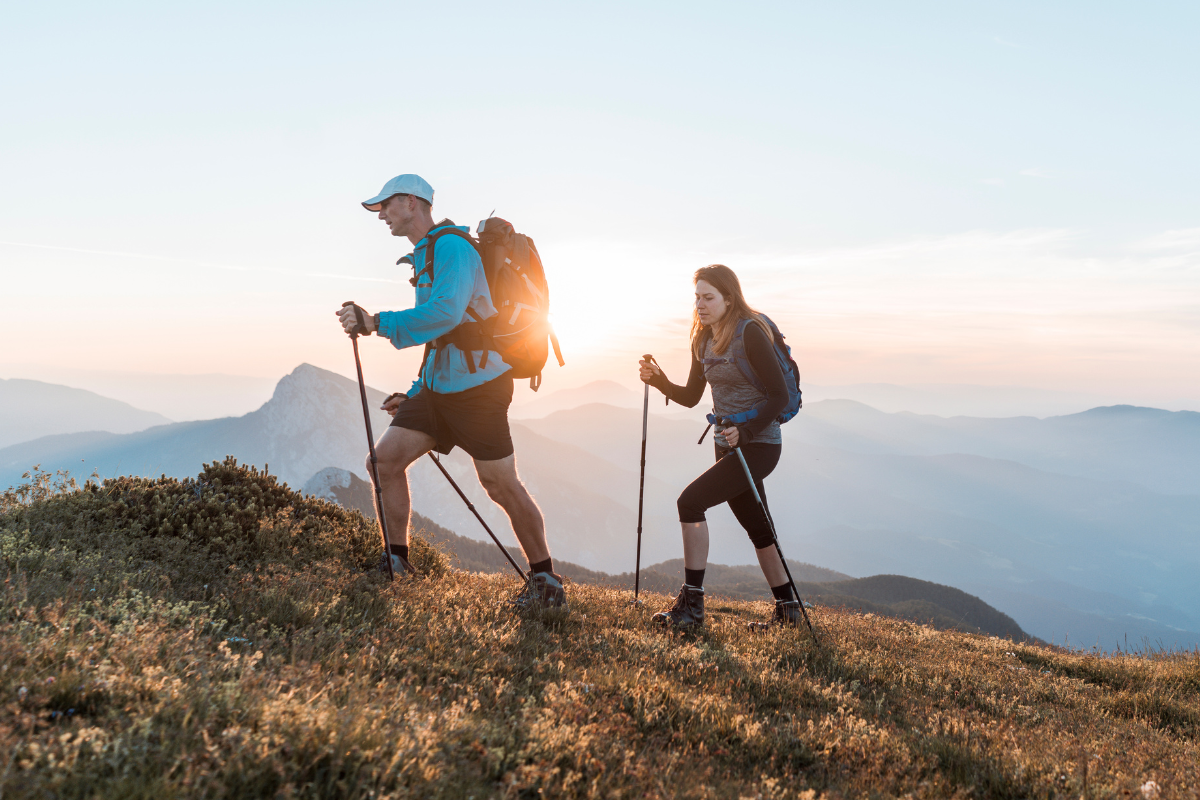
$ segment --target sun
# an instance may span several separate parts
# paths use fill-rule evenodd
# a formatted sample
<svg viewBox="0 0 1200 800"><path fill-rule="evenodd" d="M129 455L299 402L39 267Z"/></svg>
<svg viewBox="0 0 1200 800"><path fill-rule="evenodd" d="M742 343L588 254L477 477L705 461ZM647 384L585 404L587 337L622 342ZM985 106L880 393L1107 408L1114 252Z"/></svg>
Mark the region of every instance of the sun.
<svg viewBox="0 0 1200 800"><path fill-rule="evenodd" d="M689 272L674 265L654 262L635 252L617 252L592 243L586 246L577 243L543 248L551 299L550 321L565 352L602 351L629 340L661 336L665 325L690 314L693 295Z"/></svg>

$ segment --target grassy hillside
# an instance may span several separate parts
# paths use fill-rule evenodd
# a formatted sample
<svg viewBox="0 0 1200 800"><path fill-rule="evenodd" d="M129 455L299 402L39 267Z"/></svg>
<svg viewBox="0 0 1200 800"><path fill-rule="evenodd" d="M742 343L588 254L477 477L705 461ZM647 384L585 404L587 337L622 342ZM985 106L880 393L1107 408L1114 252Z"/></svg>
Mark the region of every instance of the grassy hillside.
<svg viewBox="0 0 1200 800"><path fill-rule="evenodd" d="M503 601L519 587L508 576L459 573L436 549L414 539L414 560L428 577L391 585L363 570L377 555L376 533L361 514L284 490L270 477L226 461L187 481L120 479L80 491L42 479L0 500L0 752L2 797L679 797L709 798L1138 796L1152 779L1163 797L1194 797L1199 789L1200 654L1098 656L931 628L870 614L814 609L820 643L792 631L752 636L743 625L769 611L762 602L713 602L711 625L699 636L668 636L649 629L652 602L634 608L626 592L572 584L570 613L514 614Z"/></svg>

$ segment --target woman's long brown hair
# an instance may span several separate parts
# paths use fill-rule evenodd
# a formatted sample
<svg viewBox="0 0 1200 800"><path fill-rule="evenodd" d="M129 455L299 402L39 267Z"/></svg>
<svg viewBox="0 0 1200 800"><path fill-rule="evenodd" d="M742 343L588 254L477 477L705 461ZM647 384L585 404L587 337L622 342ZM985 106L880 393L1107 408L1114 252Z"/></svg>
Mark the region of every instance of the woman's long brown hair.
<svg viewBox="0 0 1200 800"><path fill-rule="evenodd" d="M705 330L711 326L714 354L723 354L728 348L736 331L738 322L743 319L749 319L761 327L769 340L773 340L773 335L769 327L763 320L760 313L751 308L746 301L736 274L726 265L714 264L697 269L693 279L694 283L704 280L726 299L730 301L730 305L720 319L712 326L703 325L694 306L691 333L692 351L697 359L703 358L704 337Z"/></svg>

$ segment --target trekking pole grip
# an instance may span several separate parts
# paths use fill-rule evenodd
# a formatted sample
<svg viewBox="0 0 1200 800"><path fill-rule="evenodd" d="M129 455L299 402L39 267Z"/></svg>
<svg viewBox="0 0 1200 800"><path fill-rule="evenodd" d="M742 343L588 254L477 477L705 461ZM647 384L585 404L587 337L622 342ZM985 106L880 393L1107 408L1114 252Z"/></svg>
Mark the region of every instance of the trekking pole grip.
<svg viewBox="0 0 1200 800"><path fill-rule="evenodd" d="M351 339L355 339L356 337L367 333L365 319L363 309L353 301L345 301L341 307L344 308L351 305L354 309L356 325L348 334Z"/></svg>
<svg viewBox="0 0 1200 800"><path fill-rule="evenodd" d="M727 427L736 427L725 417L720 417L717 422L717 433L722 433ZM739 443L732 446L732 449L740 449L740 438ZM728 439L725 440L728 444ZM714 433L715 438L716 433Z"/></svg>
<svg viewBox="0 0 1200 800"><path fill-rule="evenodd" d="M642 356L643 360L661 368L657 363L653 355L647 353ZM670 401L670 398L665 396L665 392L664 395L665 405L669 405Z"/></svg>

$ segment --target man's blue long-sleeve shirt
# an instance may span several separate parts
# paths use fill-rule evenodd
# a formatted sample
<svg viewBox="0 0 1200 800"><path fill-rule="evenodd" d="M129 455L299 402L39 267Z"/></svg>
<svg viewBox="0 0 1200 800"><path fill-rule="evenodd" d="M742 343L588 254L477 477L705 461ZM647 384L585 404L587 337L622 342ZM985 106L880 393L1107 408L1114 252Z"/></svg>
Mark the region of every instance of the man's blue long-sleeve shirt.
<svg viewBox="0 0 1200 800"><path fill-rule="evenodd" d="M449 332L460 324L473 320L466 312L470 307L484 320L496 313L478 253L468 242L455 235L440 236L434 248L434 273L432 282L423 274L416 288L416 304L409 310L379 312L379 335L387 338L399 349L425 344ZM407 392L411 396L423 389L445 394L459 392L475 387L506 373L511 369L494 350L488 352L486 367L479 367L480 353L475 354L476 371L472 374L467 365L466 356L456 345L449 344L430 353L422 375ZM428 234L416 246L411 256L418 272L424 267ZM428 233L452 226L468 233L468 228L443 220Z"/></svg>

